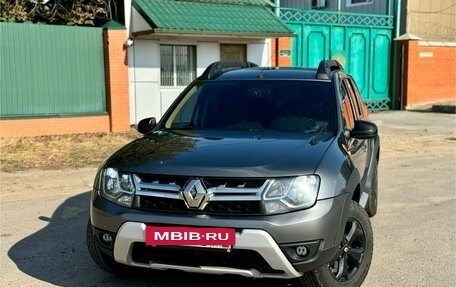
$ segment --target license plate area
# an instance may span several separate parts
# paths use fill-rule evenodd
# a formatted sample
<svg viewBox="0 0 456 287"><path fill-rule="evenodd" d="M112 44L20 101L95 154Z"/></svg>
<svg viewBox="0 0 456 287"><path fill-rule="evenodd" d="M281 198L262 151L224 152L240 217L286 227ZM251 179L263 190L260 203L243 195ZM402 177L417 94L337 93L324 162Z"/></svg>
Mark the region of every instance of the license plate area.
<svg viewBox="0 0 456 287"><path fill-rule="evenodd" d="M145 238L146 240L146 245L155 246L187 246L201 248L230 249L235 244L236 234L235 229L227 228L210 228L190 227L168 226L146 226Z"/></svg>

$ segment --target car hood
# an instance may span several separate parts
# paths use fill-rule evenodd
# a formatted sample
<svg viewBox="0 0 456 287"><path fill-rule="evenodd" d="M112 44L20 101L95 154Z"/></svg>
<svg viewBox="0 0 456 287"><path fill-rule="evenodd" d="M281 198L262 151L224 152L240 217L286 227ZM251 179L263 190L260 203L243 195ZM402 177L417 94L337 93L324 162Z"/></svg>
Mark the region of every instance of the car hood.
<svg viewBox="0 0 456 287"><path fill-rule="evenodd" d="M106 161L105 166L113 167L127 172L171 175L226 177L281 177L314 173L317 166L333 139L333 135L293 135L268 132L223 132L223 137L220 132L169 131L159 131L149 134L127 145L116 152Z"/></svg>

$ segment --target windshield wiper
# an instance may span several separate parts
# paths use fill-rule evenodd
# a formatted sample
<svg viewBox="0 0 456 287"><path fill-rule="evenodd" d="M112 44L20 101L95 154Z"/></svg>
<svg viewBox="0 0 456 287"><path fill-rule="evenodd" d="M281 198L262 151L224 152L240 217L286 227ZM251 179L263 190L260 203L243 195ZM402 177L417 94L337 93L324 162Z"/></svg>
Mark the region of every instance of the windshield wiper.
<svg viewBox="0 0 456 287"><path fill-rule="evenodd" d="M250 127L249 132L276 132L276 130L269 129L263 128L251 128Z"/></svg>
<svg viewBox="0 0 456 287"><path fill-rule="evenodd" d="M170 128L168 129L171 130L195 130L200 128L194 125L188 124L183 124L181 125L174 125Z"/></svg>

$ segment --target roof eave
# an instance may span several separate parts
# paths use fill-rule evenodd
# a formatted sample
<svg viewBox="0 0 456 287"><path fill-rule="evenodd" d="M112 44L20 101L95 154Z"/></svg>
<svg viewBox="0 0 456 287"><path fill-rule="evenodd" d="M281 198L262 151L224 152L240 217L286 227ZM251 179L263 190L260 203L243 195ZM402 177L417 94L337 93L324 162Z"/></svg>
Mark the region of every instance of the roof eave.
<svg viewBox="0 0 456 287"><path fill-rule="evenodd" d="M168 36L192 36L196 37L200 36L211 37L224 37L257 38L261 39L268 38L293 37L296 35L294 33L278 32L253 32L231 31L214 31L208 30L204 31L198 30L185 30L173 29L153 28L155 29L140 31L136 31L132 33L135 36L150 34Z"/></svg>

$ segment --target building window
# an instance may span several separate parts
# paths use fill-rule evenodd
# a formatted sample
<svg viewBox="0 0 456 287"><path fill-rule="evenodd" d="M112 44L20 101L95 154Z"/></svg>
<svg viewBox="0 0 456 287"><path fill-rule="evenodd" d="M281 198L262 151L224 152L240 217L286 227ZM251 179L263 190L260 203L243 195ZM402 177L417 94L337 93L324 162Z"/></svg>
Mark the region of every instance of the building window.
<svg viewBox="0 0 456 287"><path fill-rule="evenodd" d="M359 6L364 5L368 5L373 4L373 0L347 0L347 7Z"/></svg>
<svg viewBox="0 0 456 287"><path fill-rule="evenodd" d="M313 9L325 9L326 7L326 0L312 0L311 3L312 10Z"/></svg>
<svg viewBox="0 0 456 287"><path fill-rule="evenodd" d="M186 86L196 78L196 46L182 45L160 45L160 59L161 87L169 87Z"/></svg>
<svg viewBox="0 0 456 287"><path fill-rule="evenodd" d="M223 61L246 61L247 59L247 45L243 44L220 44L220 60Z"/></svg>

